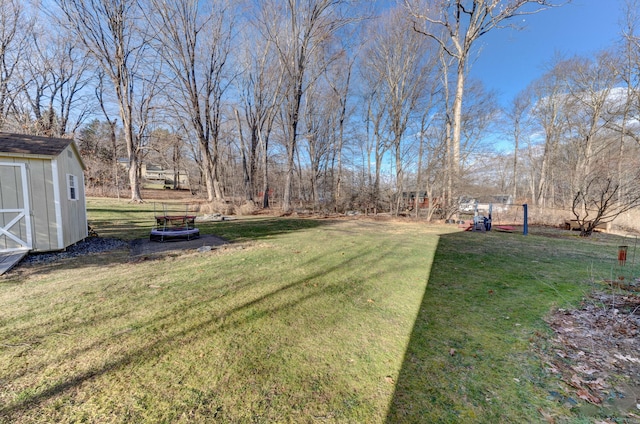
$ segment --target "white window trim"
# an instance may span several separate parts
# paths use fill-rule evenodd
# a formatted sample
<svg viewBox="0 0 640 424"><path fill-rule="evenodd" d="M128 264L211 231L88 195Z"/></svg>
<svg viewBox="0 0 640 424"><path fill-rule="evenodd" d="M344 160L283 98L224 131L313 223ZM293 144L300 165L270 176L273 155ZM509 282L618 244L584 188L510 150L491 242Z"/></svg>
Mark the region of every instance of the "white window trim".
<svg viewBox="0 0 640 424"><path fill-rule="evenodd" d="M68 200L72 201L76 201L79 200L78 191L79 187L78 186L78 177L72 174L66 174ZM74 195L72 197L72 190L73 188L73 193Z"/></svg>

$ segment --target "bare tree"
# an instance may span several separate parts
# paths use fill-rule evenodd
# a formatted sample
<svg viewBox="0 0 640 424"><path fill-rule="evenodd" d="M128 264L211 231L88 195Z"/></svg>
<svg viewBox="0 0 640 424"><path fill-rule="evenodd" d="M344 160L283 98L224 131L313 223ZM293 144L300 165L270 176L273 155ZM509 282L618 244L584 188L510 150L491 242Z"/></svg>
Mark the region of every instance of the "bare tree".
<svg viewBox="0 0 640 424"><path fill-rule="evenodd" d="M410 120L413 116L425 91L427 78L432 76L433 61L427 59L436 56L429 55L425 40L416 32L410 30L410 24L404 17L402 9L397 8L391 10L379 25L374 26L369 36L370 44L363 54L365 66L369 66L379 79L378 89L386 106L386 129L390 144L394 151L396 176L396 190L394 210L397 215L403 199L404 170L403 143Z"/></svg>
<svg viewBox="0 0 640 424"><path fill-rule="evenodd" d="M383 91L379 87L381 83L379 75L374 72L367 72L367 68L361 67L367 88L365 95L365 107L366 107L364 119L366 126L366 139L365 154L364 154L367 170L369 193L367 211L370 207L375 215L380 207L381 194L380 190L381 182L381 178L382 160L389 148L389 144L383 134L384 128L384 121L387 111L387 105L384 101ZM371 168L371 158L374 157L374 169L372 173Z"/></svg>
<svg viewBox="0 0 640 424"><path fill-rule="evenodd" d="M544 134L543 153L536 177L532 178L532 182L536 185L533 191L533 200L537 206L547 206L548 200L554 197L550 192L553 188L552 177L553 169L552 165L558 153L563 133L567 131L567 121L566 117L568 100L566 83L562 66L563 61L559 61L554 67L531 85L531 92L534 96L532 114L542 128Z"/></svg>
<svg viewBox="0 0 640 424"><path fill-rule="evenodd" d="M325 78L317 80L309 86L303 105L303 109L305 129L303 148L306 148L309 160L309 167L308 176L310 184L310 196L315 209L320 206L319 199L323 197L325 208L333 196L333 206L336 207L335 182L331 181L331 172L336 170L332 164L336 157L341 161L341 151L343 143L344 121L346 113L346 98L341 96L335 85L337 81L329 78L325 71Z"/></svg>
<svg viewBox="0 0 640 424"><path fill-rule="evenodd" d="M95 119L82 126L78 131L75 138L87 168L85 172L85 178L87 190L93 194L108 195L114 195L115 182L119 179L117 175L114 178L114 172L126 172L123 167L117 168L113 168L112 163L113 156L117 157L117 145L112 143L111 135L112 133L112 127L109 122L102 122Z"/></svg>
<svg viewBox="0 0 640 424"><path fill-rule="evenodd" d="M584 180L579 189L574 196L572 206L572 211L577 221L581 231L580 235L586 237L590 236L598 225L612 221L621 214L634 208L640 207L640 174L637 164L632 172L628 172L621 185L609 168L609 164L602 161L592 164L589 174L584 176ZM625 191L622 202L619 199L618 194L624 185Z"/></svg>
<svg viewBox="0 0 640 424"><path fill-rule="evenodd" d="M120 199L120 189L118 157L118 148L116 131L117 125L117 118L112 118L106 107L105 94L105 78L103 71L99 70L96 75L97 79L97 84L94 92L99 105L109 129L109 138L111 145L111 153L112 151L111 163L113 174L113 185L115 188L117 198Z"/></svg>
<svg viewBox="0 0 640 424"><path fill-rule="evenodd" d="M618 134L618 158L618 179L621 185L626 172L623 166L625 156L631 153L627 141L640 145L640 134L635 127L640 118L640 36L637 32L637 27L640 22L640 0L627 0L624 5L623 10L624 19L621 23L621 39L617 47L617 56L619 60L619 68L618 72L622 85L619 94L622 99L619 112L619 119L608 122L608 127ZM624 190L624 186L619 192L620 200L622 201Z"/></svg>
<svg viewBox="0 0 640 424"><path fill-rule="evenodd" d="M474 51L474 46L477 40L489 31L508 26L510 21L519 16L534 14L555 4L549 0L404 0L405 5L414 20L414 29L424 35L437 41L441 46L455 61L456 87L452 107L452 181L455 184L459 175L463 103L466 76Z"/></svg>
<svg viewBox="0 0 640 424"><path fill-rule="evenodd" d="M224 196L219 170L220 162L219 143L222 118L222 98L229 84L229 77L225 74L231 46L232 30L235 18L228 2L207 2L199 0L149 0L151 5L148 17L156 33L156 46L168 68L174 89L170 92L174 95L174 107L190 126L198 141L201 154L208 201L222 200Z"/></svg>
<svg viewBox="0 0 640 424"><path fill-rule="evenodd" d="M499 115L499 109L494 91L487 90L482 82L478 80L469 80L467 83L466 96L466 107L461 117L462 127L460 143L460 162L461 160L460 182L464 183L468 166L473 163L478 161L481 152L488 150L488 146L482 142L486 137L487 133L494 127Z"/></svg>
<svg viewBox="0 0 640 424"><path fill-rule="evenodd" d="M604 134L609 122L617 119L615 105L618 101L613 99L612 94L615 87L619 81L614 57L607 52L601 52L592 60L580 58L575 58L567 62L565 69L565 76L567 83L570 111L567 115L569 121L574 129L572 148L577 154L574 178L571 184L575 191L586 193L591 168L594 161L605 152L609 153L610 138ZM583 209L582 216L587 212Z"/></svg>
<svg viewBox="0 0 640 424"><path fill-rule="evenodd" d="M284 2L271 0L261 2L262 19L268 39L272 40L278 53L284 72L284 91L283 114L285 127L286 165L286 172L282 206L284 212L291 211L291 198L297 145L299 136L298 129L302 99L310 81L317 79L321 74L309 75L309 62L315 58L322 57L314 52L340 28L347 24L350 20L340 14L342 7L350 2L343 0L288 0ZM324 67L316 65L315 69L319 72ZM324 58L328 63L332 58Z"/></svg>
<svg viewBox="0 0 640 424"><path fill-rule="evenodd" d="M90 101L89 96L84 92L94 74L92 61L76 45L75 41L67 39L62 41L61 49L53 68L54 78L53 94L55 98L54 103L59 111L58 135L63 136L70 133L74 134L93 110L95 105Z"/></svg>
<svg viewBox="0 0 640 424"><path fill-rule="evenodd" d="M258 192L257 174L260 167L262 182L260 189L262 193L261 204L262 208L268 208L270 204L269 193L270 189L268 165L269 151L269 141L279 106L282 99L282 88L284 75L272 40L261 36L259 30L266 26L258 19L254 19L255 25L249 28L254 31L246 31L247 38L242 41L241 65L243 69L240 78L241 101L249 139L246 143L246 151L245 155L247 162L245 179L251 187L248 196L252 199Z"/></svg>
<svg viewBox="0 0 640 424"><path fill-rule="evenodd" d="M507 118L511 122L512 135L514 144L512 165L511 172L511 195L514 202L517 199L518 193L518 157L524 130L526 126L526 122L531 105L530 100L531 98L529 94L523 91L517 95L513 100L510 107L506 112Z"/></svg>
<svg viewBox="0 0 640 424"><path fill-rule="evenodd" d="M140 67L144 65L144 57L148 43L146 37L146 30L137 26L141 21L141 11L138 0L54 0L62 12L63 26L67 28L83 43L89 54L93 56L110 80L115 91L127 149L129 182L131 187L131 202L142 202L138 173L139 169L138 144L140 140L136 138L136 130L134 126L134 111L137 99L136 82L140 72Z"/></svg>
<svg viewBox="0 0 640 424"><path fill-rule="evenodd" d="M150 131L148 136L149 140L147 147L147 159L152 163L162 165L164 169L172 170L172 175L164 183L166 188L168 183L172 189L185 188L180 185L184 170L183 150L184 144L181 135L174 130L163 128L157 128Z"/></svg>
<svg viewBox="0 0 640 424"><path fill-rule="evenodd" d="M35 26L29 45L29 61L22 61L22 92L26 98L25 105L29 105L30 111L25 110L21 115L23 120L23 127L36 134L62 137L77 130L90 113L95 99L90 99L85 90L94 75L91 59L78 45L77 41L64 33L50 33Z"/></svg>
<svg viewBox="0 0 640 424"><path fill-rule="evenodd" d="M439 96L442 91L437 79L436 77L431 82L427 100L422 106L422 115L418 135L418 161L416 173L415 208L415 217L420 217L420 207L419 200L422 195L428 206L426 220L431 220L436 209L435 205L436 201L434 192L438 187L438 183L442 188L446 179L441 171L444 169L446 147L446 141L437 131L438 126L441 130L445 127L437 125L437 113L434 109Z"/></svg>
<svg viewBox="0 0 640 424"><path fill-rule="evenodd" d="M14 99L21 86L16 80L15 72L18 66L24 58L26 42L32 22L27 15L21 0L8 0L0 2L0 129L4 129L9 116L14 110L15 105Z"/></svg>
<svg viewBox="0 0 640 424"><path fill-rule="evenodd" d="M343 199L342 187L343 169L343 148L345 144L345 131L346 121L349 112L347 106L349 99L352 71L356 56L348 57L347 51L343 49L343 54L328 68L325 74L325 78L331 89L331 96L333 100L334 109L337 113L336 120L337 118L338 133L334 144L332 153L333 157L332 163L333 175L333 187L334 209L336 212L342 207Z"/></svg>

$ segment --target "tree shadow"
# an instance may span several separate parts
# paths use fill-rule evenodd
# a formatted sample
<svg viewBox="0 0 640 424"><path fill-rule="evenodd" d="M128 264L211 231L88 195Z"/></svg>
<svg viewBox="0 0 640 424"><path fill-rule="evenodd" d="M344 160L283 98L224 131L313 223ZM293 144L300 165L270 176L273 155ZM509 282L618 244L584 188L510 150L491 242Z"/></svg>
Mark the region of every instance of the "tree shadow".
<svg viewBox="0 0 640 424"><path fill-rule="evenodd" d="M208 222L196 223L200 229L223 238L228 241L232 242L250 240L257 240L304 230L307 230L333 224L337 221L330 219L304 218L254 218L235 220L227 220L216 222Z"/></svg>
<svg viewBox="0 0 640 424"><path fill-rule="evenodd" d="M441 235L436 249L427 284L411 333L386 417L386 424L424 422L528 422L537 414L536 405L544 401L528 383L536 379L521 376L531 372L525 362L529 359L528 342L530 335L538 331L534 327L557 302L580 298L582 291L566 287L562 277L556 282L558 270L570 269L578 282L599 267L581 270L583 263L604 263L600 251L581 243L492 231L485 233L461 232Z"/></svg>
<svg viewBox="0 0 640 424"><path fill-rule="evenodd" d="M432 326L435 320L434 315L447 314L447 310L433 310L433 297L438 295L437 291L447 289L436 281L437 275L446 272L450 265L449 261L439 262L439 258L456 254L464 255L466 252L452 252L452 245L465 247L462 249L474 249L473 244L468 241L469 233L441 234L434 256L427 283L405 352L404 357L389 407L386 419L386 424L432 422L427 417L436 408L441 412L452 412L449 416L441 417L437 422L449 423L460 422L460 417L456 416L454 405L446 405L446 398L440 394L454 392L457 383L453 375L443 380L442 376L448 366L449 349L443 339L456 338L455 334L460 330L456 326L455 320L449 321L449 327L440 335L441 339L434 339ZM433 356L434 349L442 353L438 359Z"/></svg>
<svg viewBox="0 0 640 424"><path fill-rule="evenodd" d="M96 360L84 369L76 369L65 376L5 406L0 406L0 419L15 420L32 408L37 408L51 399L63 394L104 375L118 372L127 367L146 362L156 363L158 358L173 352L179 352L186 340L194 339L203 334L219 333L243 327L264 316L272 316L280 311L289 309L318 297L323 297L330 301L335 298L335 288L332 284L322 285L311 284L316 280L328 274L340 275L342 270L354 265L371 264L364 269L373 269L376 262L393 251L396 246L386 246L374 255L362 253L355 254L330 267L320 267L322 256L311 256L300 268L317 269L293 281L278 286L266 293L249 298L235 306L228 306L229 300L218 293L223 287L218 287L206 297L193 299L187 302L178 301L165 307L149 317L130 323L135 330L118 334L102 334L91 343L49 358L46 362L3 377L7 384L27 373L37 375L59 362L72 361L98 349L103 349L116 339L122 350L110 355L103 360ZM183 327L166 328L161 337L147 339L142 346L127 348L127 337L136 337L136 333L157 327L164 322L173 322L177 316L187 323L189 317L198 315L199 319ZM91 320L83 323L84 328L75 328L74 332L78 334L110 318L108 309L94 316ZM257 283L254 279L227 287L230 292L244 288L248 290ZM69 330L63 326L59 328L42 328L41 338L51 337L51 332L63 333ZM218 312L205 317L201 317L201 311L209 308ZM373 276L363 275L363 282ZM358 291L363 289L357 285L353 289ZM390 269L385 272L393 273L397 270ZM278 228L277 233L285 230Z"/></svg>
<svg viewBox="0 0 640 424"><path fill-rule="evenodd" d="M124 238L122 246L104 251L74 254L74 245L61 252L30 253L36 259L32 262L26 257L5 274L3 284L23 279L25 275L45 275L55 270L84 268L126 263L136 259L140 252L138 248L141 242L146 242L151 228L141 229L132 224L112 223L102 225L98 238L111 238L129 232L129 236L133 235L139 238ZM294 218L259 218L216 222L204 222L197 225L200 230L201 236L212 235L220 238L230 243L239 243L262 239L290 233L312 229L334 224L336 221L328 219ZM203 245L204 236L200 239L168 242L164 243L154 242L167 247L158 249L161 256L163 251L192 251ZM44 258L49 255L54 258L38 261L38 257ZM91 237L84 240L90 243ZM155 259L160 258L156 254Z"/></svg>

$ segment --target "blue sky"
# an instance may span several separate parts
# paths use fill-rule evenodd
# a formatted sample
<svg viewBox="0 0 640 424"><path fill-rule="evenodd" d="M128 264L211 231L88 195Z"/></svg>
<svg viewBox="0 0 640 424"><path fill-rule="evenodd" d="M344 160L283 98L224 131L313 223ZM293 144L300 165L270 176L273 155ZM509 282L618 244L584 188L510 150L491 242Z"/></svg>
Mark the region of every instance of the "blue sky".
<svg viewBox="0 0 640 424"><path fill-rule="evenodd" d="M481 80L489 90L497 90L501 105L507 106L516 94L541 75L556 53L569 57L575 55L587 56L593 53L611 46L619 37L624 0L575 0L561 7L548 9L537 14L526 16L518 21L525 26L523 30L497 29L484 35L478 42L482 47L480 54L472 65L470 76Z"/></svg>

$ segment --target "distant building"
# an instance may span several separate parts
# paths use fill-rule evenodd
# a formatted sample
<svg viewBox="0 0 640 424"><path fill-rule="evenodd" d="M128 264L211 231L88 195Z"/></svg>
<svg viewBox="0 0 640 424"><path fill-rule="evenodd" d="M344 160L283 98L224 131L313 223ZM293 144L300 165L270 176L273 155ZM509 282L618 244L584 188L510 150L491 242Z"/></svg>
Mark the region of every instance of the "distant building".
<svg viewBox="0 0 640 424"><path fill-rule="evenodd" d="M140 167L141 169L141 176L143 184L162 186L164 188L189 189L190 187L188 172L184 169L180 169L174 173L174 169L167 169L157 164L143 162ZM122 166L127 168L129 161L125 158L121 158L117 162Z"/></svg>
<svg viewBox="0 0 640 424"><path fill-rule="evenodd" d="M403 201L405 208L409 209L413 209L416 205L416 195L418 200L417 205L419 209L423 209L428 208L432 205L435 207L439 207L440 203L440 198L435 197L430 200L426 191L410 191L408 192L403 192Z"/></svg>
<svg viewBox="0 0 640 424"><path fill-rule="evenodd" d="M488 212L491 205L492 212L502 212L508 210L513 201L512 195L508 195L498 194L500 195L480 196L476 197L468 196L462 196L460 199L460 211L467 212L474 212L476 209L481 212Z"/></svg>
<svg viewBox="0 0 640 424"><path fill-rule="evenodd" d="M179 170L174 173L174 169L166 169L159 165L148 163L143 163L141 166L141 175L144 180L151 184L162 184L164 188L189 189L189 182L188 173L184 170Z"/></svg>

